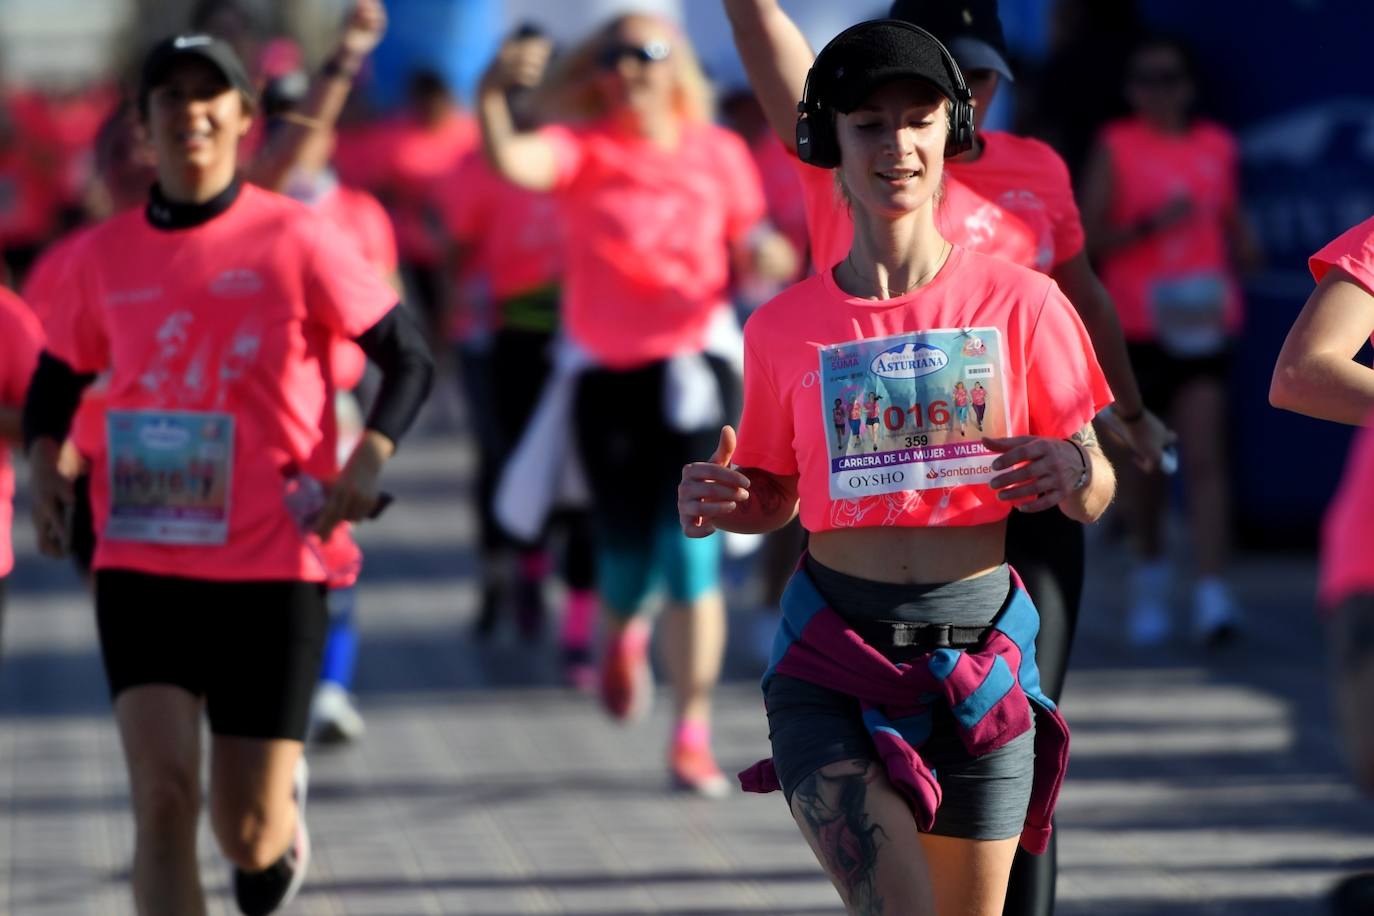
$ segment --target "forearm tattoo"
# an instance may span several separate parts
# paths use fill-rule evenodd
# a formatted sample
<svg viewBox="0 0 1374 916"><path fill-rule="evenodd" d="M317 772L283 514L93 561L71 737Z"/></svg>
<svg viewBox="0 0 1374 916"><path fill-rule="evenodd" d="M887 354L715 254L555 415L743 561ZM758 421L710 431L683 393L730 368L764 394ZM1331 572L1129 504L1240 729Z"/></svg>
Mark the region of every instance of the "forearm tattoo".
<svg viewBox="0 0 1374 916"><path fill-rule="evenodd" d="M1071 436L1070 439L1085 448L1092 449L1100 449L1100 444L1094 428L1091 422Z"/></svg>
<svg viewBox="0 0 1374 916"><path fill-rule="evenodd" d="M868 786L878 778L878 765L870 761L854 761L852 770L834 775L819 770L802 781L795 791L794 800L801 817L814 838L825 868L841 888L847 904L855 913L878 916L884 912L884 900L878 893L876 874L879 846L888 837L881 827L870 823L865 808Z"/></svg>
<svg viewBox="0 0 1374 916"><path fill-rule="evenodd" d="M756 472L752 473L745 472L751 479L749 490L749 498L740 502L736 510L736 516L747 519L772 519L786 507L786 497L780 486L768 474Z"/></svg>

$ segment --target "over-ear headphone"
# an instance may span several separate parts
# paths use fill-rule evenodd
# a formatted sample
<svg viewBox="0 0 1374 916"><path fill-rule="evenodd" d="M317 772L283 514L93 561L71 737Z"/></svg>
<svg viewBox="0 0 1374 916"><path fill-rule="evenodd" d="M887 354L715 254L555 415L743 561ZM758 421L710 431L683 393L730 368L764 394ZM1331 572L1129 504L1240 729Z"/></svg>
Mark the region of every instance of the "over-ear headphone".
<svg viewBox="0 0 1374 916"><path fill-rule="evenodd" d="M835 110L812 93L812 85L822 79L816 76L828 65L827 52L845 37L870 28L879 23L907 29L927 39L937 47L949 71L955 97L949 100L949 131L945 151L945 157L952 157L973 148L975 128L971 93L956 62L945 46L928 31L904 20L886 19L859 23L842 31L821 50L806 77L796 128L796 145L798 157L805 163L819 168L832 169L839 166L841 157L835 123Z"/></svg>

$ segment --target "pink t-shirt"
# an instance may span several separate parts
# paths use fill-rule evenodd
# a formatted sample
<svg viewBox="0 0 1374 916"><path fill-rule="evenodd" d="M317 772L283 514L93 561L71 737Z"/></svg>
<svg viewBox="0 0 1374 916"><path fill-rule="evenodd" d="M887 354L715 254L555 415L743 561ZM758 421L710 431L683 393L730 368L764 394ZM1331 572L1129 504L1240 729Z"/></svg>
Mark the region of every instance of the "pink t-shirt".
<svg viewBox="0 0 1374 916"><path fill-rule="evenodd" d="M1351 228L1326 245L1309 259L1309 268L1315 281L1320 283L1332 267L1338 267L1364 288L1370 295L1374 297L1374 216Z"/></svg>
<svg viewBox="0 0 1374 916"><path fill-rule="evenodd" d="M346 184L367 189L384 200L394 220L396 237L401 257L408 263L438 265L442 252L429 220L435 186L479 143L479 132L473 117L456 110L434 125L427 125L408 115L385 121L361 130L347 130L341 133L334 163Z"/></svg>
<svg viewBox="0 0 1374 916"><path fill-rule="evenodd" d="M761 180L766 202L768 216L775 228L785 236L803 261L809 249L809 236L805 198L801 184L793 165L795 157L782 143L772 130L764 131L750 147Z"/></svg>
<svg viewBox="0 0 1374 916"><path fill-rule="evenodd" d="M765 206L757 170L743 141L731 131L713 125L684 123L678 148L669 150L603 122L580 128L548 127L540 132L554 147L557 165L555 192L562 208L565 231L564 326L570 337L606 366L625 369L703 347L711 317L727 300L731 246L741 243L764 214Z"/></svg>
<svg viewBox="0 0 1374 916"><path fill-rule="evenodd" d="M390 278L398 269L398 256L395 236L389 216L376 198L367 192L340 185L313 206L317 213L330 219L354 241L365 258L384 280ZM366 355L351 339L340 338L335 341L332 362L335 386L342 390L351 390L359 384L366 370Z"/></svg>
<svg viewBox="0 0 1374 916"><path fill-rule="evenodd" d="M1328 612L1353 595L1374 592L1374 456L1374 417L1370 417L1357 435L1352 447L1341 484L1330 505L1324 525L1319 590L1319 603Z"/></svg>
<svg viewBox="0 0 1374 916"><path fill-rule="evenodd" d="M945 375L982 379L997 392L984 421L987 435L1038 435L1065 438L1085 426L1112 398L1081 320L1051 279L1005 261L956 247L931 283L902 297L881 301L852 298L837 287L829 270L793 286L752 314L745 328L745 402L734 463L783 475L798 474L802 524L811 531L878 526L970 526L998 521L1011 510L985 483L959 483L974 475L988 479L991 458L976 441L955 442L946 396L952 385ZM854 388L887 391L881 416L883 451L859 436L848 440L840 457L825 424L834 397ZM888 490L849 498L834 496L846 488ZM861 381L841 388L833 379L852 376L856 368Z"/></svg>
<svg viewBox="0 0 1374 916"><path fill-rule="evenodd" d="M50 331L50 320L61 298L67 291L67 282L78 261L81 247L90 236L93 227L83 227L65 236L46 248L30 270L23 288L23 296L46 331ZM80 453L88 458L99 449L104 437L106 380L102 377L85 389L76 414L73 418L68 437Z"/></svg>
<svg viewBox="0 0 1374 916"><path fill-rule="evenodd" d="M166 232L153 227L140 212L125 213L93 229L51 321L49 349L79 372L110 370L107 434L92 466L92 498L99 541L94 566L217 580L274 579L321 581L326 573L287 509L284 475L296 469L328 482L337 475L332 346L335 337L354 338L372 326L395 304L396 295L337 226L294 201L249 185L223 214L197 227Z"/></svg>
<svg viewBox="0 0 1374 916"><path fill-rule="evenodd" d="M0 408L21 408L43 341L42 328L25 303L7 289L0 287ZM14 569L11 536L15 479L11 456L12 442L0 440L0 577L6 576Z"/></svg>
<svg viewBox="0 0 1374 916"><path fill-rule="evenodd" d="M469 250L464 269L478 273L486 280L491 296L498 301L556 283L562 275L563 241L558 202L551 194L527 191L503 179L489 166L480 151L469 154L439 188L437 203L448 234Z"/></svg>
<svg viewBox="0 0 1374 916"><path fill-rule="evenodd" d="M1218 318L1226 333L1236 334L1242 321L1242 303L1229 255L1225 221L1238 205L1238 149L1230 133L1217 124L1200 120L1184 133L1175 135L1159 132L1142 119L1133 117L1112 122L1104 128L1099 139L1111 161L1113 195L1108 217L1112 225L1123 229L1155 215L1176 199L1185 198L1192 202L1193 212L1179 223L1105 255L1099 275L1117 305L1125 338L1136 341L1159 340L1161 316L1181 294L1186 300L1195 296L1190 289L1210 289L1220 311Z"/></svg>
<svg viewBox="0 0 1374 916"><path fill-rule="evenodd" d="M1057 153L1039 141L1000 132L983 132L984 153L974 162L946 161L943 196L934 214L941 235L962 248L988 254L1046 273L1083 251L1084 235L1067 168ZM836 184L834 171L810 167L791 157L803 186L813 263L818 271L838 263L848 254L853 238L853 220Z"/></svg>

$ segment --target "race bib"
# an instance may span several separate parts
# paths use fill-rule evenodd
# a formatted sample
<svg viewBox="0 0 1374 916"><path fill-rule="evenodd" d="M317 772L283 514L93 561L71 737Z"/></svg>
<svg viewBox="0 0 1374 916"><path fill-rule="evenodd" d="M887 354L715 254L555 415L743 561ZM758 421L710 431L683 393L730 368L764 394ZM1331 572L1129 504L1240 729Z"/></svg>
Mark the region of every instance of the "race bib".
<svg viewBox="0 0 1374 916"><path fill-rule="evenodd" d="M182 545L215 545L225 543L228 533L233 461L234 419L230 414L151 410L147 411L110 411L107 415L108 460L111 498L110 515L104 534L110 540Z"/></svg>
<svg viewBox="0 0 1374 916"><path fill-rule="evenodd" d="M1177 357L1201 357L1215 354L1224 349L1227 339L1225 308L1227 290L1224 278L1214 272L1159 280L1150 287L1150 301L1159 343L1170 354Z"/></svg>
<svg viewBox="0 0 1374 916"><path fill-rule="evenodd" d="M995 474L990 465L997 455L981 444L983 436L1006 437L1010 425L1001 332L996 328L932 330L830 346L820 349L823 421L829 449L829 494L835 500L988 482ZM833 430L832 416L843 408L850 421L842 430Z"/></svg>

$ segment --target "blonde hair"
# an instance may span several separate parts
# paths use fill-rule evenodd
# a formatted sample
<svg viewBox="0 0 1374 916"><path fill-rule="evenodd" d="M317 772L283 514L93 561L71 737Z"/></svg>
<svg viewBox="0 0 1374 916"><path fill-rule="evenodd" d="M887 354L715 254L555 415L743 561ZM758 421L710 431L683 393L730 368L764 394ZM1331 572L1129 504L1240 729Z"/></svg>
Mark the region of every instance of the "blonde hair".
<svg viewBox="0 0 1374 916"><path fill-rule="evenodd" d="M635 20L651 21L670 32L671 48L665 63L672 68L675 76L674 109L683 121L708 124L714 117L715 101L713 90L686 35L672 23L660 17L645 13L628 13L613 18L560 58L535 94L536 109L543 119L551 121L592 121L608 114L608 108L597 83L600 72L599 59L603 51L616 40L616 34L625 23Z"/></svg>

